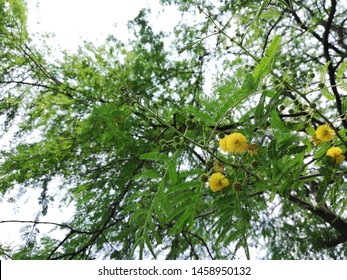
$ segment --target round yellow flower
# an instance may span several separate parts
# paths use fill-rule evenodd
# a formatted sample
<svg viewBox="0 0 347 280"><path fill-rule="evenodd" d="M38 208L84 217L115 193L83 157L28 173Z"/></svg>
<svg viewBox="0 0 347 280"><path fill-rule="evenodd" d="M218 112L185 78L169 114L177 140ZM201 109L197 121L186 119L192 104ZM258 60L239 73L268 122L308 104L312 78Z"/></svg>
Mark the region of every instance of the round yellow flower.
<svg viewBox="0 0 347 280"><path fill-rule="evenodd" d="M239 133L233 133L227 136L226 137L226 147L229 152L236 153L243 153L247 148L247 140L245 136L243 134Z"/></svg>
<svg viewBox="0 0 347 280"><path fill-rule="evenodd" d="M321 140L323 142L327 142L331 141L334 137L335 136L335 132L329 125L325 124L324 125L320 125L317 129L315 134L317 139Z"/></svg>
<svg viewBox="0 0 347 280"><path fill-rule="evenodd" d="M220 172L216 172L211 175L209 181L209 185L212 191L214 192L219 191L223 188L229 185L229 180Z"/></svg>
<svg viewBox="0 0 347 280"><path fill-rule="evenodd" d="M219 140L219 145L220 149L224 152L227 152L226 139L226 137L223 138Z"/></svg>
<svg viewBox="0 0 347 280"><path fill-rule="evenodd" d="M332 158L337 164L341 164L345 159L345 157L341 148L337 147L332 147L327 151L326 155Z"/></svg>

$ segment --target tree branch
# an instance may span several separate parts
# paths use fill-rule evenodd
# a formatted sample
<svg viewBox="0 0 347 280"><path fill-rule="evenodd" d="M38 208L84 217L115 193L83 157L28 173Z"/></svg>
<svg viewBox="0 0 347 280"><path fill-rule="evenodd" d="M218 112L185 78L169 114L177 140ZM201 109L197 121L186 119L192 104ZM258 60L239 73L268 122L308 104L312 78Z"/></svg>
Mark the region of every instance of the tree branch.
<svg viewBox="0 0 347 280"><path fill-rule="evenodd" d="M314 207L313 205L293 195L289 195L288 199L293 202L297 204L303 208L308 210L320 217L337 231L344 240L339 243L346 242L347 240L347 222L332 212L325 206L318 206Z"/></svg>
<svg viewBox="0 0 347 280"><path fill-rule="evenodd" d="M325 24L325 30L323 36L323 40L322 42L324 50L324 55L326 59L326 61L331 63L328 66L328 73L331 87L335 97L336 103L336 107L340 115L342 116L345 112L342 111L342 105L341 98L337 89L336 84L335 69L329 50L330 49L329 36L331 29L334 17L336 10L336 0L331 0L331 6L329 15L328 19ZM342 121L344 127L347 128L347 122L344 118Z"/></svg>
<svg viewBox="0 0 347 280"><path fill-rule="evenodd" d="M292 7L290 9L286 10L290 13L291 13L295 20L301 28L310 33L320 42L323 43L323 38L318 34L310 28L304 24L296 12L295 13L294 7L291 6L290 2L289 0L286 0L287 5ZM346 53L342 51L335 46L329 43L326 46L333 50L338 54L344 56L346 55Z"/></svg>
<svg viewBox="0 0 347 280"><path fill-rule="evenodd" d="M201 241L206 249L207 249L209 255L212 260L214 260L214 258L205 240L199 236L195 234L190 231L185 230L181 232L183 233L187 233L191 235Z"/></svg>

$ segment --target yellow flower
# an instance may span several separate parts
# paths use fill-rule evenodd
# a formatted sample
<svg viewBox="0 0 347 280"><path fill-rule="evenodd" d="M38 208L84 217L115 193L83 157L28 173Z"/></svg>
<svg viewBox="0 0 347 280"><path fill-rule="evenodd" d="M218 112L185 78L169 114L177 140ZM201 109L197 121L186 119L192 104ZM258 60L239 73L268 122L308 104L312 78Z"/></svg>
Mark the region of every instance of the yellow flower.
<svg viewBox="0 0 347 280"><path fill-rule="evenodd" d="M321 140L323 142L327 142L331 141L334 137L335 136L335 132L329 125L325 124L319 126L316 131L316 135L317 139Z"/></svg>
<svg viewBox="0 0 347 280"><path fill-rule="evenodd" d="M245 136L243 134L239 133L233 133L227 136L226 137L226 146L228 151L234 153L242 153L246 150L247 146L247 140Z"/></svg>
<svg viewBox="0 0 347 280"><path fill-rule="evenodd" d="M259 150L259 146L256 144L251 144L247 145L247 150L248 152L251 156L256 155L257 155Z"/></svg>
<svg viewBox="0 0 347 280"><path fill-rule="evenodd" d="M216 172L211 175L209 181L209 185L212 191L214 192L219 191L223 188L229 185L229 180L220 172Z"/></svg>
<svg viewBox="0 0 347 280"><path fill-rule="evenodd" d="M219 145L220 149L224 152L227 152L226 139L226 137L223 138L219 140Z"/></svg>
<svg viewBox="0 0 347 280"><path fill-rule="evenodd" d="M315 146L316 146L321 143L323 142L317 138L315 134L313 137L312 135L312 139L311 139L314 145Z"/></svg>
<svg viewBox="0 0 347 280"><path fill-rule="evenodd" d="M217 161L215 161L214 166L214 171L219 172L224 172L224 165L221 163Z"/></svg>
<svg viewBox="0 0 347 280"><path fill-rule="evenodd" d="M327 156L332 157L332 158L337 164L341 164L345 159L345 157L343 153L341 148L337 147L333 147L329 149L326 154Z"/></svg>

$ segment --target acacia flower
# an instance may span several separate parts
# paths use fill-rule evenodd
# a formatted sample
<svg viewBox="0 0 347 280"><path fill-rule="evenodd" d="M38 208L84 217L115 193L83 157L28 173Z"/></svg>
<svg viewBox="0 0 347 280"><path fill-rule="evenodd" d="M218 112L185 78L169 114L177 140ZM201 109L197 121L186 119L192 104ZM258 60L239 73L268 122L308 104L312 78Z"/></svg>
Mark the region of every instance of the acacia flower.
<svg viewBox="0 0 347 280"><path fill-rule="evenodd" d="M345 157L343 153L341 148L337 147L332 147L327 151L326 155L332 158L337 164L341 164L345 159Z"/></svg>
<svg viewBox="0 0 347 280"><path fill-rule="evenodd" d="M221 163L217 161L214 163L214 168L213 166L214 171L219 172L224 172L224 165Z"/></svg>
<svg viewBox="0 0 347 280"><path fill-rule="evenodd" d="M316 132L315 136L316 134L317 139L321 140L323 142L327 142L331 141L334 137L335 136L335 132L329 125L325 124L324 125L320 125L317 129Z"/></svg>
<svg viewBox="0 0 347 280"><path fill-rule="evenodd" d="M212 191L214 192L219 191L223 188L229 185L229 180L220 172L216 172L211 175L209 181L209 185Z"/></svg>
<svg viewBox="0 0 347 280"><path fill-rule="evenodd" d="M316 146L319 144L323 142L317 138L316 135L313 135L311 141L312 139L312 141L315 147Z"/></svg>
<svg viewBox="0 0 347 280"><path fill-rule="evenodd" d="M220 149L224 152L225 152L229 151L227 150L226 141L226 137L223 138L219 140L219 145Z"/></svg>
<svg viewBox="0 0 347 280"><path fill-rule="evenodd" d="M242 153L246 150L247 146L247 140L245 136L243 134L239 133L233 133L227 136L226 137L226 146L228 151L234 153Z"/></svg>
<svg viewBox="0 0 347 280"><path fill-rule="evenodd" d="M248 152L251 156L256 155L258 154L259 150L259 146L256 144L251 144L247 145L247 150Z"/></svg>

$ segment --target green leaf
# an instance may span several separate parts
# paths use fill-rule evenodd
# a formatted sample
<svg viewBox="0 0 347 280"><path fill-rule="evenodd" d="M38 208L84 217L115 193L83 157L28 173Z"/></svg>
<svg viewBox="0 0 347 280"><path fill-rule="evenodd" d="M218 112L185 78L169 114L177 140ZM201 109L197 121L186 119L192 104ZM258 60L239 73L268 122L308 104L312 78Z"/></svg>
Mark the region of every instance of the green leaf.
<svg viewBox="0 0 347 280"><path fill-rule="evenodd" d="M264 91L261 95L259 102L255 110L254 117L255 120L258 124L260 120L261 119L264 113L264 106L265 102L266 92Z"/></svg>
<svg viewBox="0 0 347 280"><path fill-rule="evenodd" d="M331 144L328 142L320 144L318 150L315 152L314 157L314 158L318 159L322 157L322 156L326 154L327 150L331 147Z"/></svg>
<svg viewBox="0 0 347 280"><path fill-rule="evenodd" d="M161 178L161 174L156 171L152 170L145 170L140 173L136 174L132 179L134 180L147 179L156 179Z"/></svg>
<svg viewBox="0 0 347 280"><path fill-rule="evenodd" d="M324 85L326 84L326 80L327 70L330 64L330 61L323 66L321 71L320 74L320 82L324 84ZM322 89L322 94L329 100L334 100L335 98L334 94L331 93L326 86Z"/></svg>
<svg viewBox="0 0 347 280"><path fill-rule="evenodd" d="M147 231L144 231L144 240L147 247L151 253L154 258L156 259L156 255L153 249L149 236Z"/></svg>
<svg viewBox="0 0 347 280"><path fill-rule="evenodd" d="M281 44L280 45L281 40L281 36L277 35L276 35L267 49L264 56L258 64L253 71L253 75L255 83L259 84L262 78L267 75L271 71L274 61L280 50Z"/></svg>
<svg viewBox="0 0 347 280"><path fill-rule="evenodd" d="M336 79L338 86L340 86L343 90L347 91L347 82L346 75L344 75L347 68L347 60L345 60L340 66L337 71L336 74ZM346 111L346 110L347 109L343 110ZM345 78L343 77L345 76ZM346 101L346 98L345 99Z"/></svg>
<svg viewBox="0 0 347 280"><path fill-rule="evenodd" d="M178 151L177 150L170 160L169 164L168 165L168 170L169 178L173 186L174 185L178 182L177 170L177 160L181 153Z"/></svg>
<svg viewBox="0 0 347 280"><path fill-rule="evenodd" d="M167 156L164 154L157 152L148 152L150 153L145 153L139 156L140 159L145 160L161 161L163 162L167 161Z"/></svg>
<svg viewBox="0 0 347 280"><path fill-rule="evenodd" d="M273 128L277 129L282 132L286 132L287 130L286 126L283 123L283 122L279 116L276 110L273 110L271 114L271 116L270 123Z"/></svg>
<svg viewBox="0 0 347 280"><path fill-rule="evenodd" d="M261 13L260 18L264 19L268 19L279 18L277 17L281 16L281 12L277 8L273 7L275 8L270 8L266 10Z"/></svg>
<svg viewBox="0 0 347 280"><path fill-rule="evenodd" d="M185 211L175 224L170 230L168 234L171 235L173 235L181 232L185 226L189 225L192 221L193 217L194 209L192 206L187 206L186 210Z"/></svg>
<svg viewBox="0 0 347 280"><path fill-rule="evenodd" d="M248 98L255 93L256 89L258 85L257 81L255 81L253 76L248 73L245 77L241 87L239 87L238 82L234 79L229 80L222 86L218 87L216 91L217 91L220 97L219 104L219 108L215 115L214 119L217 124L221 122L232 109L241 104L241 102Z"/></svg>

